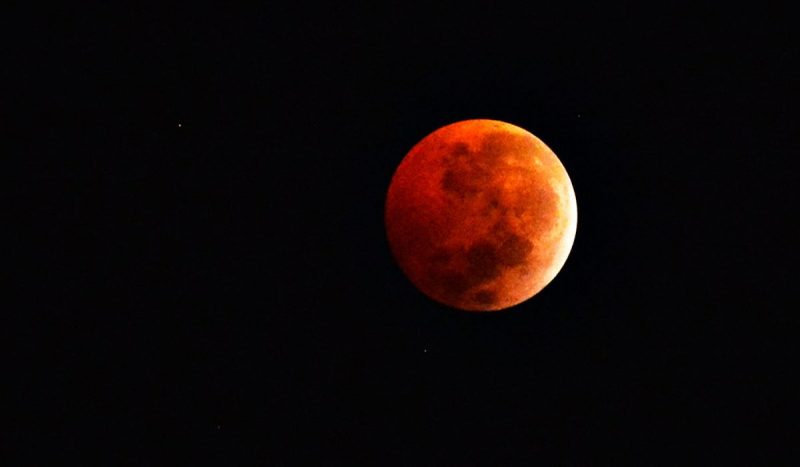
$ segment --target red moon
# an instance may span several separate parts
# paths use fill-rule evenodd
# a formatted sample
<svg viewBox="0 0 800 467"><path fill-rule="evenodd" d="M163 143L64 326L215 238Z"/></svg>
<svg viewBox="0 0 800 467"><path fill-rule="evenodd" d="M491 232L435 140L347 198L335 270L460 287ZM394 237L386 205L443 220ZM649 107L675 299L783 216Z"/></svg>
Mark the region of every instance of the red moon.
<svg viewBox="0 0 800 467"><path fill-rule="evenodd" d="M577 208L575 194L567 172L555 153L533 134L512 124L494 120L477 119L458 122L442 127L424 138L409 151L394 173L388 190L385 208L385 222L388 242L393 255L403 272L420 291L437 302L465 311L496 311L514 306L535 295L551 282L564 265L572 247L577 227Z"/></svg>

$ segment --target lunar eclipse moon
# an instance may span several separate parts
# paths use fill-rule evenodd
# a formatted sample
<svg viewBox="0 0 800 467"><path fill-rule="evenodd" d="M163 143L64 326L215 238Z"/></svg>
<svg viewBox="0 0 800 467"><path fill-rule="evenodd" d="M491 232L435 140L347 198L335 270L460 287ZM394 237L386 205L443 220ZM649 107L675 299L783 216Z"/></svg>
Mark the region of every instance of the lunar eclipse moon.
<svg viewBox="0 0 800 467"><path fill-rule="evenodd" d="M476 119L457 122L443 127L426 136L409 151L393 175L386 198L385 223L390 249L401 270L421 292L437 302L466 311L494 311L509 308L531 298L551 282L564 265L572 247L577 227L577 205L572 185L566 170L554 152L537 137L520 127L497 120Z"/></svg>

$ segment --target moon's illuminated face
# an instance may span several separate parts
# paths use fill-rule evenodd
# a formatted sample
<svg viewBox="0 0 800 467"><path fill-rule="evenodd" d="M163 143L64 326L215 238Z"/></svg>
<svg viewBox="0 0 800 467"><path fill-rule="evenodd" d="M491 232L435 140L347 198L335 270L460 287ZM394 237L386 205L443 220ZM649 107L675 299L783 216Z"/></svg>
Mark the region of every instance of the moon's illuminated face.
<svg viewBox="0 0 800 467"><path fill-rule="evenodd" d="M522 128L500 121L488 120L466 120L443 127L430 134L413 147L400 164L393 177L387 195L385 217L389 245L401 269L424 294L441 303L467 311L493 311L510 307L528 299L544 288L562 268L572 247L577 225L577 210L575 196L568 174L555 154L539 139Z"/></svg>

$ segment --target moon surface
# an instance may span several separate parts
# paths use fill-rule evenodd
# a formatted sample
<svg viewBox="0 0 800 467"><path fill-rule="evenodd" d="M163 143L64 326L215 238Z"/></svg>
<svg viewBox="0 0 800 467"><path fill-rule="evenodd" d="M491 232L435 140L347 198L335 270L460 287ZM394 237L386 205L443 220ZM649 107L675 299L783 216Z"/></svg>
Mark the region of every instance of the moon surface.
<svg viewBox="0 0 800 467"><path fill-rule="evenodd" d="M437 302L465 311L496 311L516 305L535 295L551 282L565 263L572 247L577 227L577 204L572 184L564 167L553 151L534 135L516 125L494 120L477 119L457 122L440 128L424 138L411 149L399 165L391 180L385 204L385 224L389 246L401 270L420 291Z"/></svg>

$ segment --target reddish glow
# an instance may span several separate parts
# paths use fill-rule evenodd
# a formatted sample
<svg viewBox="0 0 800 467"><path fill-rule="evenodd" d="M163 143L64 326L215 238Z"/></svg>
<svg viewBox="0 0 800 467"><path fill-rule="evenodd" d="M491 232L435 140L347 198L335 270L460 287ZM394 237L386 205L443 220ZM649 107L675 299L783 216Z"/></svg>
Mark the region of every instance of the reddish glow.
<svg viewBox="0 0 800 467"><path fill-rule="evenodd" d="M577 223L577 210L574 192L566 171L556 155L537 137L517 126L495 120L467 120L443 127L429 135L412 148L400 164L392 179L387 195L385 217L389 245L401 269L422 292L434 300L456 308L472 311L495 311L515 305L538 293L554 278L564 264L573 244Z"/></svg>

